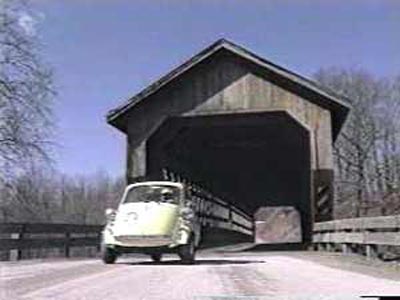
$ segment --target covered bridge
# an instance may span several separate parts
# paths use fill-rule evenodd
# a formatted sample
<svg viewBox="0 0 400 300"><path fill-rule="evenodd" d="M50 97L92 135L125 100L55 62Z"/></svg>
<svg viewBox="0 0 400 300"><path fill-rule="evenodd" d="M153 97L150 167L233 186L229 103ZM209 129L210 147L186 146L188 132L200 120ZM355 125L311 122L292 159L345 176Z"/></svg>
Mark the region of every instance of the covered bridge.
<svg viewBox="0 0 400 300"><path fill-rule="evenodd" d="M268 61L229 41L222 39L211 45L115 109L111 110L107 116L108 123L125 133L127 138L127 182L131 183L150 176L158 178L165 168L172 170L239 206L253 215L260 207L288 206L293 207L299 212L304 241L309 241L313 221L329 220L332 216L333 194L333 162L332 147L346 119L349 108L339 97L323 89L311 81Z"/></svg>

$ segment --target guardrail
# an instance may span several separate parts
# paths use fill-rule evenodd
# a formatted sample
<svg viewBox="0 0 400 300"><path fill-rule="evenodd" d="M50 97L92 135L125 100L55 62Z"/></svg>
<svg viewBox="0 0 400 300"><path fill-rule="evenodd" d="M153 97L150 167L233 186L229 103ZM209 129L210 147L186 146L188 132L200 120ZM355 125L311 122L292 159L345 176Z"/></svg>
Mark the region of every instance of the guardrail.
<svg viewBox="0 0 400 300"><path fill-rule="evenodd" d="M378 246L392 246L396 247L400 246L400 215L393 216L371 217L337 220L318 223L314 223L313 238L314 247L318 250L334 250L338 246L343 253L356 252L360 252L364 254L368 257L376 257L380 255Z"/></svg>
<svg viewBox="0 0 400 300"><path fill-rule="evenodd" d="M203 226L209 225L226 229L233 230L249 235L254 236L255 224L252 216L248 215L245 211L235 206L231 203L220 198L182 176L167 169L162 169L162 175L163 179L183 183L191 191L191 197L196 201L194 201L198 215Z"/></svg>
<svg viewBox="0 0 400 300"><path fill-rule="evenodd" d="M197 198L196 204L198 205L197 209L202 225L211 225L225 229L238 231L248 235L254 235L254 223L253 218L240 209L230 203L225 201L210 194L204 193L196 188L192 189L192 190L192 197Z"/></svg>
<svg viewBox="0 0 400 300"><path fill-rule="evenodd" d="M72 247L95 246L100 247L100 239L101 231L103 226L99 225L83 225L61 224L32 224L10 223L0 223L0 251L5 251L16 252L15 259L20 260L22 257L22 251L26 249L51 248L62 248L66 257L70 257L70 248Z"/></svg>

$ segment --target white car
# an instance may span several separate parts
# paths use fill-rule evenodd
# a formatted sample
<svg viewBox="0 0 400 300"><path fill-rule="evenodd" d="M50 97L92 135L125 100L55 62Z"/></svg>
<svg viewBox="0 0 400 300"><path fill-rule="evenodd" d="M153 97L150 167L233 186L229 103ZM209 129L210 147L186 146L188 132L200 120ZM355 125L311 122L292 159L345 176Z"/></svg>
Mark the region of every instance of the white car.
<svg viewBox="0 0 400 300"><path fill-rule="evenodd" d="M166 181L151 181L132 184L127 186L117 210L106 209L107 223L102 233L102 259L107 264L114 263L119 254L132 252L148 254L155 261L160 261L163 253L176 252L184 263L194 263L195 253L200 241L200 224L193 208L188 189L181 183Z"/></svg>

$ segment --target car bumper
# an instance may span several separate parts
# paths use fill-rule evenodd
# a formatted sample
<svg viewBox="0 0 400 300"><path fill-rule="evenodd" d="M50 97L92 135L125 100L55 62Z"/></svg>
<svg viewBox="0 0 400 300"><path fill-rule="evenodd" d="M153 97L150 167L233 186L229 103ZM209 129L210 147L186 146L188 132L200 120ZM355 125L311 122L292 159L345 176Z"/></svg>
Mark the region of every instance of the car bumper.
<svg viewBox="0 0 400 300"><path fill-rule="evenodd" d="M176 245L172 247L168 246L164 246L146 247L127 247L123 246L113 245L112 247L117 253L122 254L129 253L148 254L150 255L156 253L176 253L178 245L177 247Z"/></svg>
<svg viewBox="0 0 400 300"><path fill-rule="evenodd" d="M157 247L166 246L170 245L174 243L172 237L170 236L163 236L159 235L155 236L147 236L143 235L137 236L127 235L125 236L114 236L114 243L116 246L127 247Z"/></svg>

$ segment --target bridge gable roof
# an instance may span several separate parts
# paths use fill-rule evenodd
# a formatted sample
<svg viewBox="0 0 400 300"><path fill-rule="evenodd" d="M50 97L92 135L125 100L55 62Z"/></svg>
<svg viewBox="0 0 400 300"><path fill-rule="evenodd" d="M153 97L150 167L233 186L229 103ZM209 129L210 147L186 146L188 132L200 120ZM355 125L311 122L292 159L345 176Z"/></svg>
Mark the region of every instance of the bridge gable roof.
<svg viewBox="0 0 400 300"><path fill-rule="evenodd" d="M346 98L320 85L313 81L273 63L232 42L225 39L220 39L165 75L116 108L109 111L106 117L108 123L125 132L127 131L125 117L129 111L138 105L144 100L162 89L177 79L188 71L193 69L207 59L215 55L222 50L234 55L277 77L281 81L285 81L287 85L291 86L298 94L302 94L303 98L331 111L332 117L332 126L334 139L337 137L345 121L350 110L350 106L347 103Z"/></svg>

